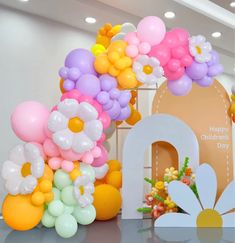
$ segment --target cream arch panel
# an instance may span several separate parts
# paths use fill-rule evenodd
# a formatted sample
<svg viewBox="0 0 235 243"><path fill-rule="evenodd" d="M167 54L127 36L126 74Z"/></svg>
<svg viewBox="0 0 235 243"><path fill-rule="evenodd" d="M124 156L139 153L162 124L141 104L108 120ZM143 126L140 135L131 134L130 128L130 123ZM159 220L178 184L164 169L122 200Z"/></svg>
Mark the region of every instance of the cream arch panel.
<svg viewBox="0 0 235 243"><path fill-rule="evenodd" d="M144 154L147 148L153 143L159 141L164 141L170 143L175 147L178 153L180 162L179 166L181 166L186 156L190 158L190 165L194 171L199 164L199 148L197 139L194 133L189 126L179 119L171 115L163 114L155 114L144 119L137 123L129 132L125 141L123 149L123 182L122 193L123 197L122 214L122 219L139 219L143 217L142 213L137 212L136 209L142 205L143 191L144 165Z"/></svg>

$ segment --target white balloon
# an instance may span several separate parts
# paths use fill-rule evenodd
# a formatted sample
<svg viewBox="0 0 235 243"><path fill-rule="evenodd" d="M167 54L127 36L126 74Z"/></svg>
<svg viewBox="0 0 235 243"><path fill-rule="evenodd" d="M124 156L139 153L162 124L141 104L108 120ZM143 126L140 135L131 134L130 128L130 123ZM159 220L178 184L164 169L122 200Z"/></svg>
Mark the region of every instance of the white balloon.
<svg viewBox="0 0 235 243"><path fill-rule="evenodd" d="M93 167L95 171L95 175L96 179L100 179L104 178L107 173L109 169L109 168L108 164L105 164L99 167Z"/></svg>
<svg viewBox="0 0 235 243"><path fill-rule="evenodd" d="M131 32L135 32L136 30L136 28L134 24L130 23L124 23L121 28L121 31L120 32L126 33L126 34Z"/></svg>

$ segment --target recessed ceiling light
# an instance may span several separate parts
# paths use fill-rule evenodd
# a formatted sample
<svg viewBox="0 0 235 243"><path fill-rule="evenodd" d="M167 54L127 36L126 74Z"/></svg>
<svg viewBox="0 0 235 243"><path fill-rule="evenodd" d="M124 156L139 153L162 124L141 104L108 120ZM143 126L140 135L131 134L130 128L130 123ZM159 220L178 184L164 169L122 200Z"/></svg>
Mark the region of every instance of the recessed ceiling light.
<svg viewBox="0 0 235 243"><path fill-rule="evenodd" d="M96 23L96 19L93 17L86 17L85 20L87 23L92 24Z"/></svg>
<svg viewBox="0 0 235 243"><path fill-rule="evenodd" d="M234 8L235 6L235 1L234 1L230 3L230 6Z"/></svg>
<svg viewBox="0 0 235 243"><path fill-rule="evenodd" d="M221 37L222 33L221 35L221 32L214 32L210 35L212 35L212 37L217 38Z"/></svg>
<svg viewBox="0 0 235 243"><path fill-rule="evenodd" d="M168 11L164 13L164 16L169 19L171 19L175 17L175 13L171 11Z"/></svg>
<svg viewBox="0 0 235 243"><path fill-rule="evenodd" d="M18 0L21 2L28 2L30 0Z"/></svg>

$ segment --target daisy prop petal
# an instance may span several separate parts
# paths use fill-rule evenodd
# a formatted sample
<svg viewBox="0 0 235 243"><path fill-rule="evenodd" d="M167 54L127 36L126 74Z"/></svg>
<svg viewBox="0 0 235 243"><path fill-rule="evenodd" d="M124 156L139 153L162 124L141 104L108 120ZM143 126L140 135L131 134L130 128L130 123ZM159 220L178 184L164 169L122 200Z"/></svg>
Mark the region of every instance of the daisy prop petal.
<svg viewBox="0 0 235 243"><path fill-rule="evenodd" d="M48 124L48 128L51 132L55 132L65 129L67 127L68 119L61 113L57 111L53 111L50 115L49 117Z"/></svg>
<svg viewBox="0 0 235 243"><path fill-rule="evenodd" d="M225 189L220 197L217 202L215 208L215 210L221 214L223 214L235 208L235 181L232 181Z"/></svg>
<svg viewBox="0 0 235 243"><path fill-rule="evenodd" d="M24 152L26 161L32 161L36 159L41 157L39 149L34 145L30 143L28 143L24 145L25 150Z"/></svg>
<svg viewBox="0 0 235 243"><path fill-rule="evenodd" d="M88 103L86 102L81 102L79 106L78 112L78 116L83 120L85 121L89 121L97 119L98 115L98 113L94 107Z"/></svg>
<svg viewBox="0 0 235 243"><path fill-rule="evenodd" d="M71 118L76 116L79 108L79 106L78 102L74 99L66 99L64 100L58 104L58 111L68 118Z"/></svg>
<svg viewBox="0 0 235 243"><path fill-rule="evenodd" d="M45 166L44 161L42 158L37 158L31 161L31 172L34 177L39 178L43 176Z"/></svg>
<svg viewBox="0 0 235 243"><path fill-rule="evenodd" d="M216 195L217 191L217 182L216 175L214 171L210 165L206 164L201 164L203 165L199 166L196 172L196 178L195 180L198 193L201 204L204 209L210 208L214 208Z"/></svg>
<svg viewBox="0 0 235 243"><path fill-rule="evenodd" d="M201 211L201 207L198 200L193 192L188 186L181 182L177 181L172 181L168 186L168 191L169 195L174 203L181 208L186 212L192 216L196 217L199 213Z"/></svg>
<svg viewBox="0 0 235 243"><path fill-rule="evenodd" d="M222 214L223 223L223 227L235 227L235 213L233 212L234 213L230 213L223 215Z"/></svg>
<svg viewBox="0 0 235 243"><path fill-rule="evenodd" d="M74 135L74 138L72 147L74 151L78 153L82 153L88 151L94 147L94 143L84 132L80 132L80 133Z"/></svg>
<svg viewBox="0 0 235 243"><path fill-rule="evenodd" d="M102 125L101 121L97 120L92 120L94 121L90 121L85 124L85 128L84 131L88 136L88 137L94 141L95 141L99 140L102 134L103 129L103 125Z"/></svg>
<svg viewBox="0 0 235 243"><path fill-rule="evenodd" d="M24 146L22 145L18 145L16 146L10 151L9 156L9 160L10 160L21 166L25 161L24 150Z"/></svg>
<svg viewBox="0 0 235 243"><path fill-rule="evenodd" d="M28 176L24 178L23 179L20 185L20 193L23 194L28 194L32 192L33 192L33 191L35 188L37 184L37 182L36 178L31 175Z"/></svg>
<svg viewBox="0 0 235 243"><path fill-rule="evenodd" d="M57 132L53 134L53 139L54 143L58 145L61 149L66 150L70 149L72 145L73 139L73 134L69 131L71 130L66 129L64 130L62 130Z"/></svg>
<svg viewBox="0 0 235 243"><path fill-rule="evenodd" d="M168 213L161 216L155 221L154 226L157 227L195 227L196 225L196 221L195 217L192 216L187 214L179 213Z"/></svg>
<svg viewBox="0 0 235 243"><path fill-rule="evenodd" d="M7 180L21 175L20 174L21 167L17 164L11 161L5 161L3 164L1 174L3 179Z"/></svg>
<svg viewBox="0 0 235 243"><path fill-rule="evenodd" d="M8 179L5 184L5 187L8 193L12 195L16 195L20 193L20 187L22 179L22 177L12 177L10 180Z"/></svg>

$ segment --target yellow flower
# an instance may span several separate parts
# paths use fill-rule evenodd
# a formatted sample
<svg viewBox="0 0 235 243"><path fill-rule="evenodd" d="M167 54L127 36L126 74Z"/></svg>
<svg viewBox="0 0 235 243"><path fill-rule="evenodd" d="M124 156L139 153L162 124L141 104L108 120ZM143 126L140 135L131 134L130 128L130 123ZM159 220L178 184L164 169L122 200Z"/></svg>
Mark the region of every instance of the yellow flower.
<svg viewBox="0 0 235 243"><path fill-rule="evenodd" d="M155 188L159 190L164 190L165 186L164 187L164 182L163 181L159 181L155 183Z"/></svg>
<svg viewBox="0 0 235 243"><path fill-rule="evenodd" d="M169 181L176 180L178 177L178 170L177 170L173 167L169 167L171 168L166 168L165 170L164 179L165 177L167 181Z"/></svg>
<svg viewBox="0 0 235 243"><path fill-rule="evenodd" d="M168 209L172 209L176 207L176 205L171 199L168 195L165 201L164 199L164 204L168 206L167 207Z"/></svg>

